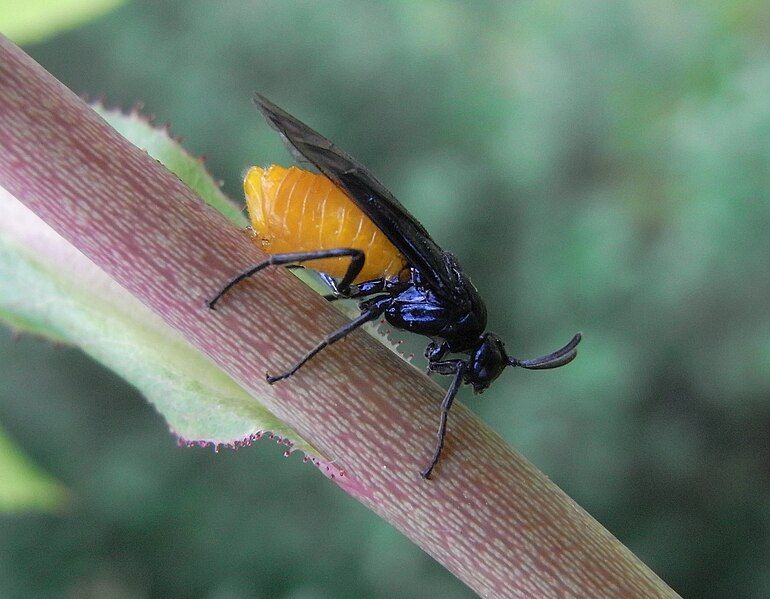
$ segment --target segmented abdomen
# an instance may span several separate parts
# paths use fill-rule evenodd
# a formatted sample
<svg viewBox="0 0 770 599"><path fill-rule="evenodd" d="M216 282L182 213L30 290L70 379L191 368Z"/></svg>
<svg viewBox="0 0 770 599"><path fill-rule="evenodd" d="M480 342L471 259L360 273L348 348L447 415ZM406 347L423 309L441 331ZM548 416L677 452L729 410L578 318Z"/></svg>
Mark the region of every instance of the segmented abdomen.
<svg viewBox="0 0 770 599"><path fill-rule="evenodd" d="M270 254L340 248L354 248L364 250L366 263L355 282L398 276L405 266L406 260L386 237L356 205L326 177L294 167L286 169L275 164L266 169L251 167L244 178L244 189L251 223L258 243ZM343 277L350 262L350 258L328 258L308 262L303 265L336 277Z"/></svg>

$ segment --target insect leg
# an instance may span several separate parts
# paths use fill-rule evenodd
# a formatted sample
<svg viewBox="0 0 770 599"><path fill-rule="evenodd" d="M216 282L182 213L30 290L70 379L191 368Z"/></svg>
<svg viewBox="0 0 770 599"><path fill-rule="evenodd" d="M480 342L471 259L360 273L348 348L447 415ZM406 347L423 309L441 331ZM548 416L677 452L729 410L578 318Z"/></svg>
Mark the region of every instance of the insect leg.
<svg viewBox="0 0 770 599"><path fill-rule="evenodd" d="M339 299L346 299L346 296L343 296L339 291L336 282L332 276L322 272L317 272L320 279L331 289L332 293L330 294L326 294L322 297L328 301L335 301Z"/></svg>
<svg viewBox="0 0 770 599"><path fill-rule="evenodd" d="M344 250L351 256L351 261L343 278L337 286L338 291L343 295L348 293L351 284L362 270L365 260L365 255L363 251L356 249L349 248Z"/></svg>
<svg viewBox="0 0 770 599"><path fill-rule="evenodd" d="M449 351L449 344L445 341L438 342L436 341L431 341L425 351L425 357L429 359L431 363L440 361Z"/></svg>
<svg viewBox="0 0 770 599"><path fill-rule="evenodd" d="M353 331L366 323L377 319L383 314L392 300L391 296L383 296L385 297L376 298L364 308L360 316L349 322L317 344L313 349L308 352L293 366L288 370L276 376L267 375L266 380L271 384L289 377L295 373L309 360L323 349L328 346L343 338Z"/></svg>
<svg viewBox="0 0 770 599"><path fill-rule="evenodd" d="M442 360L449 351L449 344L445 341L438 342L434 340L429 343L424 352L425 357L429 360L429 364L426 370L425 374L430 377L435 371L431 368L433 364Z"/></svg>
<svg viewBox="0 0 770 599"><path fill-rule="evenodd" d="M408 284L397 280L376 279L356 284L351 286L346 294L338 293L323 296L326 300L332 301L339 299L353 299L382 293L386 293L393 295L400 293Z"/></svg>
<svg viewBox="0 0 770 599"><path fill-rule="evenodd" d="M330 301L341 299L351 299L383 292L386 286L386 281L383 279L376 279L349 286L346 292L340 291L339 286L334 278L326 273L318 273L320 277L333 292L323 297Z"/></svg>
<svg viewBox="0 0 770 599"><path fill-rule="evenodd" d="M339 292L336 281L332 276L322 272L317 272L318 277L331 289L332 293L324 294L323 297L328 301L335 301L341 299L348 299L355 296L353 294L343 295ZM291 270L304 270L304 267L299 264L290 264L285 267Z"/></svg>
<svg viewBox="0 0 770 599"><path fill-rule="evenodd" d="M448 413L454 399L462 383L463 377L468 364L462 360L448 360L440 362L434 362L430 364L430 370L442 374L455 374L454 378L441 404L441 416L440 425L437 434L437 443L431 461L427 467L420 472L423 478L429 479L432 471L438 461L443 448L447 422Z"/></svg>
<svg viewBox="0 0 770 599"><path fill-rule="evenodd" d="M317 259L350 256L351 261L339 287L340 293L345 290L360 272L363 267L365 256L361 250L350 248L336 248L327 250L321 250L310 252L303 252L274 254L264 261L257 264L229 280L213 299L207 301L209 309L215 309L215 304L233 287L242 281L269 266L277 266L293 264Z"/></svg>

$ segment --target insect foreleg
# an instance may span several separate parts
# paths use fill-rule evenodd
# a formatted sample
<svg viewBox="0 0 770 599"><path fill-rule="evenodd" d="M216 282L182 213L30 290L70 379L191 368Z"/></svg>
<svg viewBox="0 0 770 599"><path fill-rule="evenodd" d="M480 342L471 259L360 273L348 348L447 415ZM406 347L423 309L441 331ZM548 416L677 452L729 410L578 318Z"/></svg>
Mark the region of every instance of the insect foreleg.
<svg viewBox="0 0 770 599"><path fill-rule="evenodd" d="M347 289L363 267L365 258L363 251L352 248L336 248L327 250L319 250L311 252L300 252L273 254L267 259L253 266L229 280L213 299L208 301L208 307L214 309L219 299L233 287L242 281L269 266L278 266L294 264L318 259L350 256L351 260L350 264L338 288L342 294Z"/></svg>
<svg viewBox="0 0 770 599"><path fill-rule="evenodd" d="M436 341L431 341L425 351L425 357L431 362L436 362L441 360L449 351L449 344L445 341L438 342Z"/></svg>
<svg viewBox="0 0 770 599"><path fill-rule="evenodd" d="M426 479L430 478L431 473L438 461L443 448L447 422L448 412L459 389L462 384L464 375L468 364L462 360L447 360L440 362L434 362L430 364L430 370L442 374L455 374L454 378L441 404L441 416L440 425L437 434L437 443L431 461L427 467L421 471L421 475Z"/></svg>
<svg viewBox="0 0 770 599"><path fill-rule="evenodd" d="M371 303L366 302L366 306L359 317L354 320L347 323L335 332L328 336L307 353L290 369L277 376L267 375L266 379L271 384L291 376L309 360L323 349L328 346L343 338L353 331L366 323L377 319L383 314L392 300L390 296L383 297L374 299Z"/></svg>

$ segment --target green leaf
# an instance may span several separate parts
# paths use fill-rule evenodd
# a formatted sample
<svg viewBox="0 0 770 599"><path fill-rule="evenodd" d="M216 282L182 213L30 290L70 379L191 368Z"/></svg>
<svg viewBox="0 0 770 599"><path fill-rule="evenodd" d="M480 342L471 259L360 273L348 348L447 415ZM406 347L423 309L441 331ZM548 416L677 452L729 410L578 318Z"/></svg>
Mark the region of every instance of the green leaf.
<svg viewBox="0 0 770 599"><path fill-rule="evenodd" d="M316 451L216 366L150 310L125 290L8 193L0 190L0 317L13 327L76 345L138 388L166 419L172 431L186 442L237 446L271 432L295 448L317 455ZM244 222L239 210L224 196L198 160L190 156L163 130L155 129L142 117L101 110L102 115L116 124L123 135L169 166L183 181L235 222Z"/></svg>
<svg viewBox="0 0 770 599"><path fill-rule="evenodd" d="M209 204L239 227L246 227L248 223L240 207L235 204L221 191L220 186L211 176L206 169L202 159L190 155L181 145L178 139L173 138L170 134L168 126L157 127L143 115L134 110L127 114L115 109L109 109L99 103L91 107L99 114L118 132L136 146L148 152L148 154L160 162Z"/></svg>
<svg viewBox="0 0 770 599"><path fill-rule="evenodd" d="M0 429L0 512L15 512L29 510L53 511L60 507L66 499L67 492L62 485L37 467L5 436L4 432Z"/></svg>
<svg viewBox="0 0 770 599"><path fill-rule="evenodd" d="M57 33L74 28L111 10L122 4L125 0L55 0L0 0L0 32L18 44L38 42Z"/></svg>

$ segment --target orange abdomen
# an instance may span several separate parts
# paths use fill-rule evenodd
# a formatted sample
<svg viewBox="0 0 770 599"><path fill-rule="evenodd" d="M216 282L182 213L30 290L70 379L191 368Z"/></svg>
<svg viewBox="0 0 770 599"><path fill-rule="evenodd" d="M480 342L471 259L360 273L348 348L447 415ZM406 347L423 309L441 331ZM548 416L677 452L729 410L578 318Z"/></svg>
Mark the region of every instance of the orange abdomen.
<svg viewBox="0 0 770 599"><path fill-rule="evenodd" d="M252 167L245 176L244 188L251 224L257 240L263 250L271 254L341 248L355 248L365 252L365 265L354 282L383 278L397 277L406 265L406 260L387 238L356 205L326 177L294 167L286 168L272 164L269 168ZM337 277L343 277L350 262L350 258L328 258L306 262L302 265Z"/></svg>

